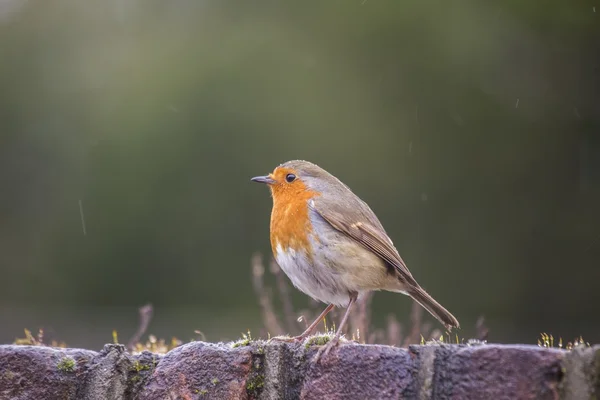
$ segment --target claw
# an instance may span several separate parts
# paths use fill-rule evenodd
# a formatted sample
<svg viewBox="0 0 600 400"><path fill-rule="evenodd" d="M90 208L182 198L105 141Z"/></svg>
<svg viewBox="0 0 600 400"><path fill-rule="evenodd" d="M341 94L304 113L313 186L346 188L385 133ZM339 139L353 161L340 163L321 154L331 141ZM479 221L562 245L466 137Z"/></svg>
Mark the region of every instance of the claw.
<svg viewBox="0 0 600 400"><path fill-rule="evenodd" d="M321 358L322 357L327 357L332 348L337 347L339 344L339 336L336 335L326 344L319 349L314 359L314 363L317 364Z"/></svg>
<svg viewBox="0 0 600 400"><path fill-rule="evenodd" d="M273 341L288 342L286 343L300 342L304 341L306 337L302 335L292 337L284 336L279 336L273 337L269 340Z"/></svg>

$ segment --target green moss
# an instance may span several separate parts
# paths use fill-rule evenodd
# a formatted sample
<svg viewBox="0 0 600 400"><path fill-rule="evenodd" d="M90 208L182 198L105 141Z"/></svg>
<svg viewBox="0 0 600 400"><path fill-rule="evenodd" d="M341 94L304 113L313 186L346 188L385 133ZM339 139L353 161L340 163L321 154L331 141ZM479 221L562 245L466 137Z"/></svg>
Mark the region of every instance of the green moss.
<svg viewBox="0 0 600 400"><path fill-rule="evenodd" d="M242 333L242 338L232 343L231 346L233 348L248 346L251 344L252 340L250 331L249 330L247 334Z"/></svg>
<svg viewBox="0 0 600 400"><path fill-rule="evenodd" d="M141 371L151 370L150 369L150 365L140 363L137 359L133 364L131 370L138 373Z"/></svg>
<svg viewBox="0 0 600 400"><path fill-rule="evenodd" d="M265 384L264 365L264 361L265 357L264 353L264 349L261 351L262 346L259 344L256 350L252 352L252 361L251 370L249 375L246 381L246 392L249 399L255 399L259 398Z"/></svg>
<svg viewBox="0 0 600 400"><path fill-rule="evenodd" d="M331 336L327 334L323 334L319 335L315 335L310 337L306 339L305 344L304 344L306 349L307 349L314 345L321 346L326 344L331 340Z"/></svg>
<svg viewBox="0 0 600 400"><path fill-rule="evenodd" d="M264 375L263 375L259 373L254 375L249 378L246 384L246 389L249 395L250 394L252 398L253 397L258 397L258 395L264 386Z"/></svg>
<svg viewBox="0 0 600 400"><path fill-rule="evenodd" d="M67 356L63 358L57 363L57 369L63 372L72 372L75 370L76 364L75 360L72 358Z"/></svg>
<svg viewBox="0 0 600 400"><path fill-rule="evenodd" d="M202 389L198 391L198 392L200 396L204 396L208 394L208 391L206 389Z"/></svg>
<svg viewBox="0 0 600 400"><path fill-rule="evenodd" d="M245 340L240 340L233 342L231 345L232 348L243 347L243 346L247 346L251 343L249 341Z"/></svg>
<svg viewBox="0 0 600 400"><path fill-rule="evenodd" d="M217 378L213 378L211 381L213 385L217 385L219 383L219 379Z"/></svg>
<svg viewBox="0 0 600 400"><path fill-rule="evenodd" d="M131 383L131 387L138 386L151 372L154 369L155 365L153 361L145 361L135 360L129 368L128 375L128 382Z"/></svg>

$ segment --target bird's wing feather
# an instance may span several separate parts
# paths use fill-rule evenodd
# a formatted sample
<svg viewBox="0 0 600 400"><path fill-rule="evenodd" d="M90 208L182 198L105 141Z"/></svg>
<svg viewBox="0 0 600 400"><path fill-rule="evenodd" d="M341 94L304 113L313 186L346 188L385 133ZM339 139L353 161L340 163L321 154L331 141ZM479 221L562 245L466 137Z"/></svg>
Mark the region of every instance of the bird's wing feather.
<svg viewBox="0 0 600 400"><path fill-rule="evenodd" d="M330 201L324 198L321 197L313 199L310 203L310 207L316 212L335 229L347 235L351 238L372 251L389 264L393 266L398 273L401 281L411 286L419 286L406 266L392 242L384 230L376 216L364 202L353 205Z"/></svg>

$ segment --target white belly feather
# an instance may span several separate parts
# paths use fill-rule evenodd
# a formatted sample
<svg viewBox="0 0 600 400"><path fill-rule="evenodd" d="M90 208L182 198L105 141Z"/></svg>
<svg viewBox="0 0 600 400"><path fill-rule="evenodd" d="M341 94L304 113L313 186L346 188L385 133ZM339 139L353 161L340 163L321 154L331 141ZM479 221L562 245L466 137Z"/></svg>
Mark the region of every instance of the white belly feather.
<svg viewBox="0 0 600 400"><path fill-rule="evenodd" d="M385 282L391 277L387 274L385 265L381 259L348 237L334 229L325 221L313 214L311 219L316 232L320 233L318 238L310 237L312 258L303 250L299 251L289 248L283 249L279 244L275 250L275 257L278 264L290 279L295 287L318 301L342 307L347 307L351 292L360 295L368 291L381 289L385 287Z"/></svg>
<svg viewBox="0 0 600 400"><path fill-rule="evenodd" d="M349 292L342 283L339 275L332 268L319 265L314 265L316 260L311 260L304 251L297 252L292 249L283 250L279 245L276 250L276 261L289 278L294 286L314 299L325 303L343 307L347 306L349 299Z"/></svg>

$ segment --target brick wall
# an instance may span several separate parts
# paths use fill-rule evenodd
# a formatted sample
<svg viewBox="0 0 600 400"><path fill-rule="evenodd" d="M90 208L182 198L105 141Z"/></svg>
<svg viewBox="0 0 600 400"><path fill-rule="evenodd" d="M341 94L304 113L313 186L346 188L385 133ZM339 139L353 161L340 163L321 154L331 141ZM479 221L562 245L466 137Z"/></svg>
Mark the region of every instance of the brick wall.
<svg viewBox="0 0 600 400"><path fill-rule="evenodd" d="M121 345L106 345L102 351L24 346L0 346L0 399L37 400L102 399L385 399L600 399L600 347L579 347L571 351L520 345L423 345L403 349L386 346L347 343L334 350L317 364L312 361L317 349L300 344L268 343L258 341L246 346L233 348L229 345L194 342L179 347L164 355L157 355L147 352L134 356L128 354Z"/></svg>

